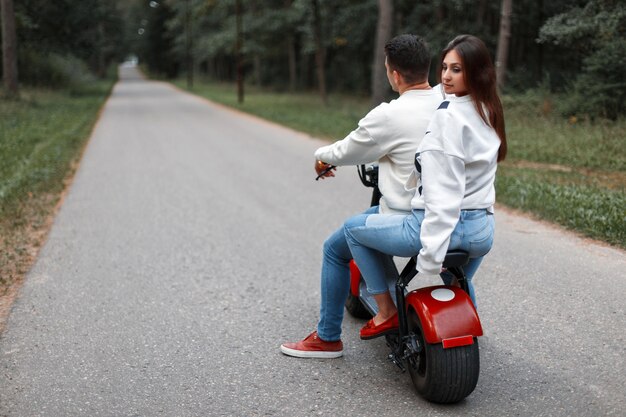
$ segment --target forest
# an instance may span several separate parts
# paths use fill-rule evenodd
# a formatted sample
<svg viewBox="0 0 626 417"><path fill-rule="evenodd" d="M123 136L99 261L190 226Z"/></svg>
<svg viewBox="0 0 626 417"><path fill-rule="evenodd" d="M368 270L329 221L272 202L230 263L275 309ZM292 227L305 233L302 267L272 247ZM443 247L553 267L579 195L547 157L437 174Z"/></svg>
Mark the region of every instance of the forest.
<svg viewBox="0 0 626 417"><path fill-rule="evenodd" d="M220 81L237 81L278 91L319 91L322 97L335 92L371 96L373 102L390 98L385 82L378 83L377 44L399 33L414 33L423 37L430 45L434 57L456 34L469 33L481 37L491 50L501 72L499 82L503 93L518 93L537 88L563 94L557 110L565 116L616 119L626 111L626 80L620 68L626 60L626 3L622 0L332 0L64 0L51 2L44 0L2 0L3 77L5 94L16 93L18 86L63 86L94 77L103 77L117 64L126 59L136 59L152 77L170 79L184 77L190 85L199 77Z"/></svg>

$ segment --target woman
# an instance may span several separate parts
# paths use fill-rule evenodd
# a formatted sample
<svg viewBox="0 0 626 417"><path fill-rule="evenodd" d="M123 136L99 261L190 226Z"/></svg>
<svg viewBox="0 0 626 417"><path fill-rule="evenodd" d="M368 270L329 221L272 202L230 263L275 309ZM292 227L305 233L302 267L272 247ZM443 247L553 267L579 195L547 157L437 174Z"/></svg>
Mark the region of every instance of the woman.
<svg viewBox="0 0 626 417"><path fill-rule="evenodd" d="M497 93L495 70L487 48L481 40L471 35L460 35L450 42L441 54L439 78L447 97L435 112L416 154L413 184L416 192L411 204L413 213L409 216L388 214L358 215L345 222L344 231L352 254L379 308L379 313L361 329L361 339L370 339L395 331L398 326L397 310L387 287L383 260L385 254L404 257L417 256L417 270L424 274L441 274L443 258L449 249L460 249L468 252L471 259L465 270L472 299L476 303L471 280L484 256L491 248L494 230L493 207L495 200L494 180L498 162L504 159L507 148L502 105Z"/></svg>

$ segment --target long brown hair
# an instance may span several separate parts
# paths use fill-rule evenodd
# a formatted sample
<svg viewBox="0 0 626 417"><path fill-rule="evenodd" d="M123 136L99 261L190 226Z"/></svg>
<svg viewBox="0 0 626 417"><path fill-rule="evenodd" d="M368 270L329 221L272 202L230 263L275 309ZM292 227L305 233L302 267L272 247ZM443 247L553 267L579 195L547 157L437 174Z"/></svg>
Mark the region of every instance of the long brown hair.
<svg viewBox="0 0 626 417"><path fill-rule="evenodd" d="M441 67L444 59L448 52L455 50L462 60L465 85L478 113L485 122L495 130L501 141L497 161L503 161L507 152L507 147L503 108L499 97L497 93L495 68L488 51L483 41L473 35L459 35L450 42L442 52L439 64L439 82L441 82Z"/></svg>

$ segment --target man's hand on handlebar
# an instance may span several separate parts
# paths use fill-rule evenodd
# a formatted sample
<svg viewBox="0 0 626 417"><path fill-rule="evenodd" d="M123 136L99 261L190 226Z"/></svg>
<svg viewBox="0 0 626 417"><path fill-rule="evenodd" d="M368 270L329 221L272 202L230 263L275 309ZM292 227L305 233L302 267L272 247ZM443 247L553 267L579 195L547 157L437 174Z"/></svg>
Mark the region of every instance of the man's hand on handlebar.
<svg viewBox="0 0 626 417"><path fill-rule="evenodd" d="M335 175L333 171L337 168L333 165L325 163L322 161L316 160L315 165L315 170L317 174L316 181L320 179L320 178L323 179L327 177L334 177Z"/></svg>

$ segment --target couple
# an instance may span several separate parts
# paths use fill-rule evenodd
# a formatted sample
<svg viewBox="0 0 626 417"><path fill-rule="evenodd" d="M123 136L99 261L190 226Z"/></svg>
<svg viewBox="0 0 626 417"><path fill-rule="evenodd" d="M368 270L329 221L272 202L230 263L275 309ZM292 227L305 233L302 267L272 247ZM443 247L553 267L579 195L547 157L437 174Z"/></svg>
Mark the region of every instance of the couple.
<svg viewBox="0 0 626 417"><path fill-rule="evenodd" d="M353 165L379 161L379 187L383 196L380 205L351 218L324 243L321 277L321 298L320 319L316 330L302 341L282 344L280 348L285 355L306 358L335 358L343 355L343 345L340 339L344 305L349 293L349 262L353 257L380 311L360 330L361 339L371 339L395 331L398 327L397 310L389 291L385 274L390 256L410 257L417 254L417 270L424 274L439 274L448 284L450 279L442 269L442 262L448 249L460 249L470 253L470 262L465 268L472 301L476 303L471 280L484 256L491 248L494 230L493 207L495 200L494 180L498 162L504 159L507 150L502 106L496 90L495 70L486 46L480 39L470 35L459 35L441 52L439 79L441 84L433 89L428 82L430 54L424 41L415 35L401 35L388 42L385 47L387 76L392 87L400 97L373 109L346 138L316 151L315 171L325 177L334 176L332 170L322 173L332 165ZM444 102L439 89L446 93Z"/></svg>

